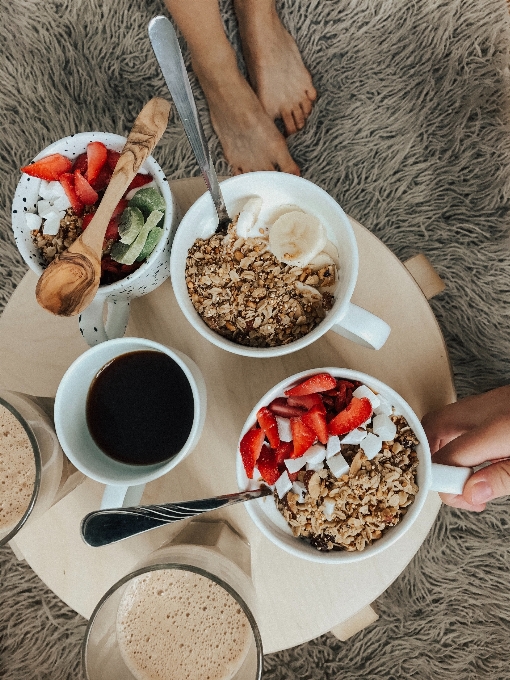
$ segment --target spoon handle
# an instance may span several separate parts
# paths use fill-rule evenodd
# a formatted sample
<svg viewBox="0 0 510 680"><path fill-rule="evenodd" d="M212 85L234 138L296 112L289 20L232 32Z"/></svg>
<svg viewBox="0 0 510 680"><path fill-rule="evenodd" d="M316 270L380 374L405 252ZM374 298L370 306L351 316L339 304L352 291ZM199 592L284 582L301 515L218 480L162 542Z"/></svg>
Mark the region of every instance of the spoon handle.
<svg viewBox="0 0 510 680"><path fill-rule="evenodd" d="M85 542L92 547L98 547L113 543L149 530L207 512L271 494L272 490L264 486L259 489L194 501L114 509L106 509L92 512L85 516L81 523L81 533Z"/></svg>
<svg viewBox="0 0 510 680"><path fill-rule="evenodd" d="M227 211L216 173L212 162L212 158L198 114L176 33L171 23L166 17L158 16L151 20L148 30L150 39L154 52L195 155L206 184L211 194L219 219L219 228L225 231L231 221Z"/></svg>

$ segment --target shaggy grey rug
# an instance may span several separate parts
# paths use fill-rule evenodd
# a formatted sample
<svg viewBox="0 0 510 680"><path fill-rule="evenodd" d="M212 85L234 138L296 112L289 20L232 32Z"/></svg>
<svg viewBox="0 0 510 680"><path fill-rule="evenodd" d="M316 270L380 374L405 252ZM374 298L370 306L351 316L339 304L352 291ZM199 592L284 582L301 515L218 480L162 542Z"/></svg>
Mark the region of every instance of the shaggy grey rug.
<svg viewBox="0 0 510 680"><path fill-rule="evenodd" d="M402 259L423 251L446 282L448 288L432 304L449 345L459 397L510 382L510 225L509 18L504 0L283 0L278 5L285 23L296 38L320 95L306 128L288 142L305 176L328 190L349 213L374 232ZM479 515L443 508L426 542L408 568L378 601L380 621L343 644L328 634L305 645L265 657L266 680L326 679L361 680L406 678L452 680L509 679L508 650L510 643L510 537L508 499L501 499ZM20 167L50 142L70 133L94 129L126 133L145 100L167 93L146 36L148 20L163 10L160 1L40 0L0 0L0 189L2 200L0 231L1 302L3 306L26 270L15 250L10 230L9 210ZM25 564L16 562L8 548L0 549L0 676L5 680L79 678L79 650L85 622L48 591ZM155 155L171 179L198 174L188 142L175 116ZM239 49L236 23L229 1L222 3L228 35ZM216 138L206 124L219 173L228 172ZM208 119L203 97L194 82L203 120Z"/></svg>

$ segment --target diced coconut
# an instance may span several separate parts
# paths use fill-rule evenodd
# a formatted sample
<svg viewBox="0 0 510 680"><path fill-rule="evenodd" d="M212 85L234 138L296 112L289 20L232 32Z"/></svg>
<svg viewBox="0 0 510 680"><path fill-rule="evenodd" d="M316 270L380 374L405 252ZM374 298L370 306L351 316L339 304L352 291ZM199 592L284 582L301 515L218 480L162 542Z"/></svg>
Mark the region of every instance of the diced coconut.
<svg viewBox="0 0 510 680"><path fill-rule="evenodd" d="M380 402L379 398L371 389L364 385L361 385L353 391L352 395L360 399L364 397L369 399L372 405L373 409L379 406Z"/></svg>
<svg viewBox="0 0 510 680"><path fill-rule="evenodd" d="M374 415L391 415L393 412L393 408L390 402L387 401L382 395L378 395L380 400L380 404L374 408Z"/></svg>
<svg viewBox="0 0 510 680"><path fill-rule="evenodd" d="M60 211L64 211L71 207L71 204L66 194L64 192L64 194L60 196L53 201L53 207Z"/></svg>
<svg viewBox="0 0 510 680"><path fill-rule="evenodd" d="M61 216L58 212L53 211L46 216L43 226L43 235L55 235L59 232Z"/></svg>
<svg viewBox="0 0 510 680"><path fill-rule="evenodd" d="M279 437L281 441L288 442L292 441L292 435L290 423L290 419L281 417L279 416L275 416L277 424L278 429Z"/></svg>
<svg viewBox="0 0 510 680"><path fill-rule="evenodd" d="M382 445L382 439L377 435L372 433L368 433L366 438L362 441L361 448L369 460L373 458L381 451Z"/></svg>
<svg viewBox="0 0 510 680"><path fill-rule="evenodd" d="M25 213L25 218L27 227L30 231L35 230L39 230L42 222L42 217L37 214L31 213Z"/></svg>
<svg viewBox="0 0 510 680"><path fill-rule="evenodd" d="M339 437L336 435L329 435L326 450L326 460L333 456L337 453L341 451L341 446Z"/></svg>
<svg viewBox="0 0 510 680"><path fill-rule="evenodd" d="M286 471L276 480L275 486L277 493L281 500L285 495L292 487L292 483Z"/></svg>
<svg viewBox="0 0 510 680"><path fill-rule="evenodd" d="M324 500L322 507L323 513L325 517L328 521L332 520L335 507L335 500L333 499L328 499L330 498Z"/></svg>
<svg viewBox="0 0 510 680"><path fill-rule="evenodd" d="M306 488L305 486L302 482L296 481L292 484L292 491L300 497L297 500L298 503L303 503L306 493Z"/></svg>
<svg viewBox="0 0 510 680"><path fill-rule="evenodd" d="M240 213L236 225L236 230L238 237L244 238L257 237L261 237L260 226L256 223L263 203L261 196L254 196L248 199Z"/></svg>
<svg viewBox="0 0 510 680"><path fill-rule="evenodd" d="M315 444L309 448L305 454L297 458L287 459L284 461L287 468L291 473L297 472L305 466L305 464L310 466L309 469L313 466L320 466L319 469L322 469L322 462L324 461L326 454L326 450L324 446L320 444Z"/></svg>
<svg viewBox="0 0 510 680"><path fill-rule="evenodd" d="M48 200L41 200L37 202L37 213L43 218L45 218L53 212L57 212L53 206L53 204Z"/></svg>
<svg viewBox="0 0 510 680"><path fill-rule="evenodd" d="M329 467L333 475L338 478L343 475L348 473L350 466L341 453L339 453L327 460L327 462Z"/></svg>
<svg viewBox="0 0 510 680"><path fill-rule="evenodd" d="M318 472L324 468L323 462L312 464L309 461L306 466L306 469Z"/></svg>
<svg viewBox="0 0 510 680"><path fill-rule="evenodd" d="M396 435L397 428L395 424L388 416L383 414L379 414L374 417L373 422L373 430L374 434L378 435L383 441L393 441Z"/></svg>
<svg viewBox="0 0 510 680"><path fill-rule="evenodd" d="M341 441L342 444L352 444L356 445L361 443L367 435L366 429L360 428L356 428L344 436Z"/></svg>
<svg viewBox="0 0 510 680"><path fill-rule="evenodd" d="M43 199L50 201L52 201L66 193L59 181L48 181L42 180L39 189L39 196Z"/></svg>
<svg viewBox="0 0 510 680"><path fill-rule="evenodd" d="M284 463L288 470L291 474L297 472L302 469L306 465L307 461L304 456L293 459L285 459Z"/></svg>

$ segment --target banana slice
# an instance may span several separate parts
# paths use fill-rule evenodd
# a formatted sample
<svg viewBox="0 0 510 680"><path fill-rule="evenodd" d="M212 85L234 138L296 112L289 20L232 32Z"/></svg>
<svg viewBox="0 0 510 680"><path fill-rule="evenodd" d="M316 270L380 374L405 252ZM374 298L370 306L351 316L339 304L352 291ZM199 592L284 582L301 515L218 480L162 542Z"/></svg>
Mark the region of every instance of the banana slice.
<svg viewBox="0 0 510 680"><path fill-rule="evenodd" d="M269 231L269 248L278 260L294 266L304 267L319 253L323 250L327 242L326 230L318 219L312 215L295 210L281 215L274 223Z"/></svg>
<svg viewBox="0 0 510 680"><path fill-rule="evenodd" d="M273 209L267 218L267 224L271 225L280 217L284 214L294 211L305 213L303 209L296 205L292 204L283 204Z"/></svg>
<svg viewBox="0 0 510 680"><path fill-rule="evenodd" d="M240 213L236 225L236 232L238 237L247 238L255 238L265 235L265 229L261 229L257 223L257 221L263 202L261 196L254 196L248 199Z"/></svg>
<svg viewBox="0 0 510 680"><path fill-rule="evenodd" d="M318 270L323 268L327 266L334 265L335 263L328 253L324 249L314 257L308 264L309 267L314 270Z"/></svg>

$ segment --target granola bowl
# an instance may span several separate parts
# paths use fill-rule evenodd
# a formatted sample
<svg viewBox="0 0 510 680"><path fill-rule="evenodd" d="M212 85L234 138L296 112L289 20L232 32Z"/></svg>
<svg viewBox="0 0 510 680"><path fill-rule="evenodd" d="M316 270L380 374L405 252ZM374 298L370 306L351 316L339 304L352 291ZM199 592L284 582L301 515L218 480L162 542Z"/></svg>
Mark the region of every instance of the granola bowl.
<svg viewBox="0 0 510 680"><path fill-rule="evenodd" d="M459 493L472 470L432 464L427 438L418 417L400 395L380 381L366 374L343 368L329 367L301 372L282 381L265 394L250 413L242 430L236 456L237 481L240 490L253 489L265 483L273 487L273 494L246 504L246 510L263 535L288 553L307 560L328 564L340 564L360 561L380 553L402 538L420 514L430 489ZM307 427L311 428L322 408L324 415L325 439L311 439L304 444L305 454L293 459L298 440ZM298 393L304 384L326 375L338 388L326 390L319 395L324 404L316 407L317 392L305 397L289 396L288 392ZM329 408L333 408L341 387L351 393L334 418ZM330 433L343 431L338 422L346 423L346 413L356 427L339 436ZM253 441L258 441L254 455L252 479L246 461L253 452L250 446ZM271 442L271 435L276 436L271 415L275 416L279 438ZM279 472L273 469L275 453ZM289 446L283 456L277 452ZM355 406L360 408L355 422Z"/></svg>
<svg viewBox="0 0 510 680"><path fill-rule="evenodd" d="M264 358L278 356L299 350L315 341L330 329L363 345L377 349L386 342L390 329L384 321L350 302L358 274L358 251L355 236L348 217L332 197L312 182L289 174L268 171L248 173L227 179L221 185L228 212L233 221L227 237L214 236L218 218L209 192L199 198L183 217L175 236L170 260L171 280L177 301L185 317L200 334L216 346L239 355ZM319 226L324 251L311 256L316 270L309 269L307 260L300 266L290 265L283 251L279 259L271 245L273 230L286 211L303 216ZM252 225L242 238L240 225L242 215L254 217ZM304 241L313 248L314 241L308 230ZM255 215L247 208L258 202ZM304 231L314 228L305 224Z"/></svg>

